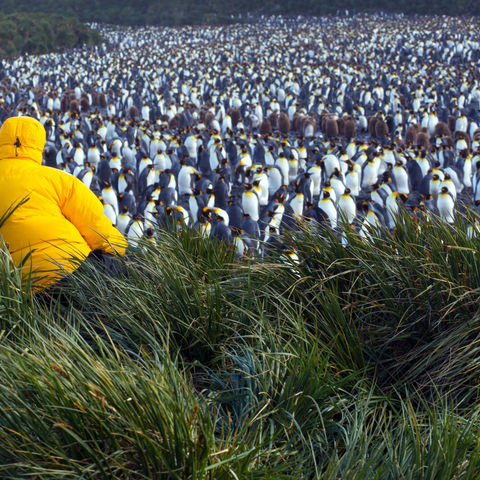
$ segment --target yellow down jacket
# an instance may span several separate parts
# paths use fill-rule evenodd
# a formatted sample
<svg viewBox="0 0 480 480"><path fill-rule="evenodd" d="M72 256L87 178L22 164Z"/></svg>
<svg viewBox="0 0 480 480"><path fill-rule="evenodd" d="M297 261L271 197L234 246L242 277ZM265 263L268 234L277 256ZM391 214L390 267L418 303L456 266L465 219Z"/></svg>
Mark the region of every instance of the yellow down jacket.
<svg viewBox="0 0 480 480"><path fill-rule="evenodd" d="M22 272L26 276L31 274L34 281L34 290L38 291L51 285L67 273L73 272L80 264L79 260L86 258L92 250L100 249L105 252L123 254L127 245L126 240L103 213L103 206L94 194L80 180L65 172L41 165L46 136L45 130L40 122L30 117L13 117L6 120L0 129L0 217L12 206L27 198L26 202L19 206L0 228L0 234L10 252L14 262L18 266L26 259Z"/></svg>

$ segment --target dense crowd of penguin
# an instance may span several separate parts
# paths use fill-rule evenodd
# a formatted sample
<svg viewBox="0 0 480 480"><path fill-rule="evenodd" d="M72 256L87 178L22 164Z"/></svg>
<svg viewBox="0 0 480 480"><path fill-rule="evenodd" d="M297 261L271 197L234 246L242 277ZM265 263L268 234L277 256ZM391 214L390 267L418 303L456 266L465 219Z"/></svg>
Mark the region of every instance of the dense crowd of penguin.
<svg viewBox="0 0 480 480"><path fill-rule="evenodd" d="M263 18L256 23L217 27L147 28L99 28L107 43L97 47L2 61L0 76L0 122L13 115L32 115L41 121L47 132L44 163L76 176L97 194L104 206L104 212L133 245L143 236L154 239L158 228L197 228L203 234L235 245L238 255L264 255L286 229L296 229L301 223L325 223L339 231L348 223L364 237L371 233L370 225L394 229L400 207L419 218L434 214L447 223L453 223L461 210L480 206L480 43L478 19L379 15L355 15L319 18Z"/></svg>

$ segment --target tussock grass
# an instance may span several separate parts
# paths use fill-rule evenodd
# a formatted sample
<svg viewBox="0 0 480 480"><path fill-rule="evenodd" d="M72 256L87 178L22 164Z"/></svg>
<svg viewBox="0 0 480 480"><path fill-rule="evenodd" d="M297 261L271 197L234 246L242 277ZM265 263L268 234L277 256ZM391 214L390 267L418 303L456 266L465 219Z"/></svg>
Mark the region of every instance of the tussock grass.
<svg viewBox="0 0 480 480"><path fill-rule="evenodd" d="M156 242L144 241L114 262L121 274L111 275L91 264L72 276L60 295L47 300L28 293L5 248L1 249L0 350L0 470L1 478L236 479L252 478L291 479L475 479L480 475L479 448L478 381L480 377L478 303L480 265L478 239L470 237L462 220L452 227L433 221L418 225L406 216L395 231L373 230L368 240L349 230L341 238L329 229L305 227L284 237L284 242L298 254L299 262L273 252L265 259L236 259L234 251L194 232L159 232Z"/></svg>

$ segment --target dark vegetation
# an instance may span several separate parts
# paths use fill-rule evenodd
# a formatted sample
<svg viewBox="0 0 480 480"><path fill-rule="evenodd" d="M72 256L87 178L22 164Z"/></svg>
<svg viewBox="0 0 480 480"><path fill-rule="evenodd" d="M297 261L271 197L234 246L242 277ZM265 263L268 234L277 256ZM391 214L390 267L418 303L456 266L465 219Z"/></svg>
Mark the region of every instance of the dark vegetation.
<svg viewBox="0 0 480 480"><path fill-rule="evenodd" d="M215 24L231 22L239 15L254 14L312 15L333 14L342 10L371 12L378 11L429 14L467 15L480 13L480 3L474 0L439 0L435 2L420 0L414 2L407 0L294 0L281 1L277 0L210 0L202 3L192 0L180 0L173 2L169 0L139 0L135 2L128 0L87 0L80 2L76 0L2 0L2 10L6 12L22 11L29 12L41 11L51 13L58 13L60 9L62 14L75 17L84 22L97 22L132 25L151 24L169 25L198 24L206 23Z"/></svg>
<svg viewBox="0 0 480 480"><path fill-rule="evenodd" d="M11 57L24 53L41 54L70 48L79 47L85 44L99 44L102 40L99 34L73 17L66 17L56 14L34 13L16 13L4 14L0 13L0 58Z"/></svg>

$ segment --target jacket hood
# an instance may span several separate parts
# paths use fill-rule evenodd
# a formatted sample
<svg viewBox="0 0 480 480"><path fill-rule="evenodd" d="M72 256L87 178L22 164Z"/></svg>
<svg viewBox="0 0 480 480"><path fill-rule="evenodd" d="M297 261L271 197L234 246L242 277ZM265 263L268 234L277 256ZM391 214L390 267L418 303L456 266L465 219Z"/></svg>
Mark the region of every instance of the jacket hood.
<svg viewBox="0 0 480 480"><path fill-rule="evenodd" d="M42 155L46 139L46 133L42 124L34 118L25 116L19 117L9 117L3 124L0 130L0 160L7 158L13 158L30 159L40 164L42 163Z"/></svg>

